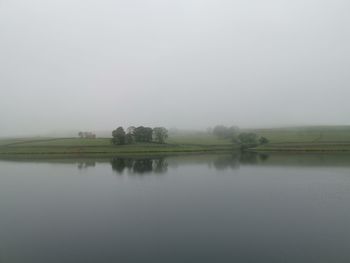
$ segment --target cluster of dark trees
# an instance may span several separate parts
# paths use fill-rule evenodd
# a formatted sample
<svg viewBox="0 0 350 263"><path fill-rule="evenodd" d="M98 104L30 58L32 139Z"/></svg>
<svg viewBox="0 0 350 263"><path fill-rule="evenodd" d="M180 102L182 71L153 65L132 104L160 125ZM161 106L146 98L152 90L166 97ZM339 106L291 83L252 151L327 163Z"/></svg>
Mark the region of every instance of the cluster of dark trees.
<svg viewBox="0 0 350 263"><path fill-rule="evenodd" d="M262 136L259 137L256 133L250 132L243 132L238 135L237 138L233 138L233 141L238 143L242 145L253 146L257 146L259 145L266 144L270 141L268 139Z"/></svg>
<svg viewBox="0 0 350 263"><path fill-rule="evenodd" d="M235 126L228 127L221 125L216 125L212 131L213 134L222 139L230 139L235 143L237 143L244 146L255 146L265 144L266 144L270 141L268 139L253 132L240 132L239 128Z"/></svg>
<svg viewBox="0 0 350 263"><path fill-rule="evenodd" d="M80 138L92 139L96 139L96 134L95 134L91 132L79 132L78 135Z"/></svg>
<svg viewBox="0 0 350 263"><path fill-rule="evenodd" d="M112 133L112 143L116 145L131 144L137 142L151 142L164 143L165 141L168 137L168 131L167 129L163 127L159 127L153 128L141 126L137 127L132 126L128 128L126 132L125 131L123 127L119 127L115 130Z"/></svg>

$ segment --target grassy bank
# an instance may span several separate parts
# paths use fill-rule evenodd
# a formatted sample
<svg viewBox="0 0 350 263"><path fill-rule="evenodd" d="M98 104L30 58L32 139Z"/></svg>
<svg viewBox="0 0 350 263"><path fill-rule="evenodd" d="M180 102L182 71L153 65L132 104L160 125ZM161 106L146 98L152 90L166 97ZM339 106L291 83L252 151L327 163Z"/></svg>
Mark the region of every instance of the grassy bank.
<svg viewBox="0 0 350 263"><path fill-rule="evenodd" d="M207 135L207 141L202 137L197 138L189 136L185 137L180 137L172 138L167 144L148 143L116 146L112 145L109 138L88 139L72 138L38 138L16 139L0 140L0 156L19 156L23 157L28 156L61 156L65 155L69 156L86 155L103 155L107 156L116 154L121 155L134 155L157 154L197 153L204 152L214 152L231 151L236 147L228 140L219 140L213 136Z"/></svg>
<svg viewBox="0 0 350 263"><path fill-rule="evenodd" d="M268 144L255 148L254 150L261 151L275 151L298 152L302 151L309 152L337 152L350 151L350 126L316 126L312 127L301 127L287 128L265 129L259 129L251 130L262 136L268 138L269 142Z"/></svg>
<svg viewBox="0 0 350 263"><path fill-rule="evenodd" d="M329 142L324 142L322 143L271 143L266 145L251 149L251 150L258 151L281 152L279 151L290 152L298 152L302 151L307 152L345 152L349 151L350 153L350 142L335 142L337 143Z"/></svg>

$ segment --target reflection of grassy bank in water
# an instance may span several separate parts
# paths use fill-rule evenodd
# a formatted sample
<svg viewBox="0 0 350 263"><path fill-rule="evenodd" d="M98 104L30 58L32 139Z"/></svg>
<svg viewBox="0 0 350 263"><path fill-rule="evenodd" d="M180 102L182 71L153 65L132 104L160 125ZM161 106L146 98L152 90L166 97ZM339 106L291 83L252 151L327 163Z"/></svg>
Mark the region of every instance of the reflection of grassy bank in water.
<svg viewBox="0 0 350 263"><path fill-rule="evenodd" d="M275 166L298 167L306 166L313 167L350 167L350 153L298 153L280 152L276 153L256 152L234 152L233 154L227 155L217 155L213 162L213 166L217 169L222 170L229 168L233 169L238 167L241 165L254 165L263 167L266 166Z"/></svg>
<svg viewBox="0 0 350 263"><path fill-rule="evenodd" d="M350 154L344 153L271 153L243 152L236 151L229 153L212 154L198 153L194 154L164 155L117 155L105 157L98 155L88 157L80 155L76 157L50 158L31 158L27 159L21 158L6 158L6 160L21 163L48 163L58 165L74 165L80 170L93 169L97 166L109 164L112 170L119 175L163 174L169 169L176 169L182 166L203 165L215 170L235 170L242 166L255 166L260 168L277 166L294 167L336 167L348 169L350 166Z"/></svg>
<svg viewBox="0 0 350 263"><path fill-rule="evenodd" d="M272 143L254 148L249 150L268 152L274 152L272 151L278 152L282 151L291 152L341 152L346 152L350 151L350 142L324 142L320 143Z"/></svg>

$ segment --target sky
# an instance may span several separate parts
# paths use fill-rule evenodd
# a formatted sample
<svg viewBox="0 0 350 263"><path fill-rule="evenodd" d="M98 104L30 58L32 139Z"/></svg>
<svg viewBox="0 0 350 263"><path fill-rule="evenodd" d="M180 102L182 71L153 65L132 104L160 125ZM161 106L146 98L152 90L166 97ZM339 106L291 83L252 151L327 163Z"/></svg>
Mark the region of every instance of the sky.
<svg viewBox="0 0 350 263"><path fill-rule="evenodd" d="M53 131L76 130L96 131L113 129L119 126L140 125L174 127L182 129L202 129L219 124L246 127L267 127L303 125L350 125L350 15L350 1L343 0L146 0L0 0L0 136L10 136L30 134L42 135Z"/></svg>

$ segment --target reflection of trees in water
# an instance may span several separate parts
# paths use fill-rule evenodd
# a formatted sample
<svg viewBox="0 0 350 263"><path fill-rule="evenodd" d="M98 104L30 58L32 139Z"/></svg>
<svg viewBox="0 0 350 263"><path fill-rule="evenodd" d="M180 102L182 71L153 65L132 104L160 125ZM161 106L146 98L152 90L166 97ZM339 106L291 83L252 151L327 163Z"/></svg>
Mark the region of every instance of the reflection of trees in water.
<svg viewBox="0 0 350 263"><path fill-rule="evenodd" d="M153 160L149 159L138 159L140 160L135 160L133 166L133 172L136 173L143 173L152 172L153 170Z"/></svg>
<svg viewBox="0 0 350 263"><path fill-rule="evenodd" d="M240 155L240 163L243 164L257 164L259 160L258 158L258 154L254 152L245 152L243 151Z"/></svg>
<svg viewBox="0 0 350 263"><path fill-rule="evenodd" d="M116 157L111 160L111 165L113 170L121 175L125 171L131 174L160 173L166 173L168 169L168 161L164 158L124 158ZM237 152L230 155L219 155L212 161L207 161L213 164L214 168L218 170L233 169L237 169L240 164L257 164L265 161L270 157L266 154L251 152Z"/></svg>
<svg viewBox="0 0 350 263"><path fill-rule="evenodd" d="M121 174L126 168L129 172L137 174L150 173L152 172L157 173L163 173L167 171L167 167L168 167L167 161L163 158L156 158L158 159L148 158L137 159L127 158L113 158L111 161L112 169L117 172Z"/></svg>
<svg viewBox="0 0 350 263"><path fill-rule="evenodd" d="M269 156L269 155L264 153L260 153L245 151L247 152L242 152L240 155L240 163L243 164L257 164L260 162L264 162L268 160Z"/></svg>
<svg viewBox="0 0 350 263"><path fill-rule="evenodd" d="M125 164L125 160L120 158L113 158L111 162L112 168L113 170L117 172L122 173L126 166Z"/></svg>
<svg viewBox="0 0 350 263"><path fill-rule="evenodd" d="M78 169L85 169L91 167L95 167L96 163L95 161L82 161L84 162L79 162L78 165Z"/></svg>
<svg viewBox="0 0 350 263"><path fill-rule="evenodd" d="M256 164L267 161L269 157L269 155L260 153L252 152L246 152L242 151L244 152L236 152L229 156L219 156L213 163L215 169L219 170L230 169L234 169L238 168L240 164Z"/></svg>
<svg viewBox="0 0 350 263"><path fill-rule="evenodd" d="M154 172L157 173L164 173L166 172L168 168L168 164L166 160L163 158L158 158L160 159L155 159L154 162Z"/></svg>
<svg viewBox="0 0 350 263"><path fill-rule="evenodd" d="M268 160L269 159L269 155L265 153L260 153L259 156L260 160L263 161L263 162Z"/></svg>
<svg viewBox="0 0 350 263"><path fill-rule="evenodd" d="M235 169L239 167L239 159L237 155L235 154L233 154L229 156L220 156L216 159L214 160L213 164L215 168L215 169L220 170L231 169Z"/></svg>

